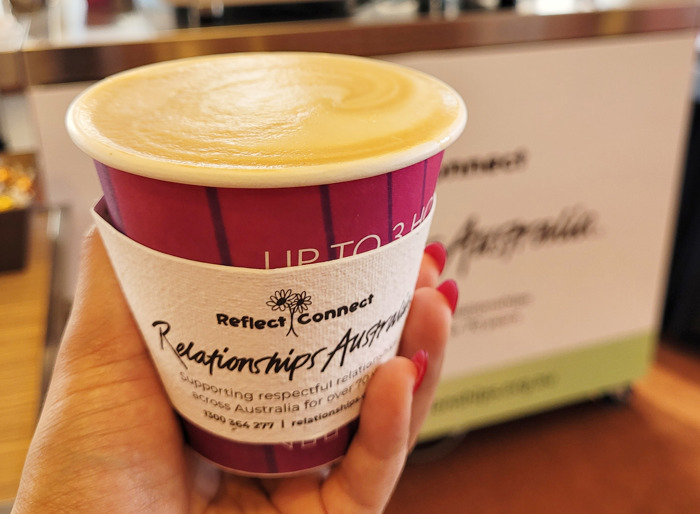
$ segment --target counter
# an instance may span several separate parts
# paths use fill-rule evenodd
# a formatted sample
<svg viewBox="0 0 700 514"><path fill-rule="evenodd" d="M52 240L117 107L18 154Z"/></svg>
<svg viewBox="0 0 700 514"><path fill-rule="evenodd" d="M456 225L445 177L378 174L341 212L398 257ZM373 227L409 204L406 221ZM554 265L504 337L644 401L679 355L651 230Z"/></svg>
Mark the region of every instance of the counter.
<svg viewBox="0 0 700 514"><path fill-rule="evenodd" d="M529 42L644 33L697 27L700 8L695 0L623 0L600 2L565 2L521 1L510 9L481 8L465 10L449 9L431 14L419 14L416 3L399 0L376 1L363 4L349 15L329 19L189 28L177 28L175 5L144 0L127 12L109 14L91 24L86 12L67 12L61 0L54 0L49 3L50 8L19 18L25 29L23 37L11 50L0 51L0 91L20 90L35 85L97 80L113 73L136 66L175 58L225 52L276 50L321 51L362 55L384 55L420 51L479 47Z"/></svg>

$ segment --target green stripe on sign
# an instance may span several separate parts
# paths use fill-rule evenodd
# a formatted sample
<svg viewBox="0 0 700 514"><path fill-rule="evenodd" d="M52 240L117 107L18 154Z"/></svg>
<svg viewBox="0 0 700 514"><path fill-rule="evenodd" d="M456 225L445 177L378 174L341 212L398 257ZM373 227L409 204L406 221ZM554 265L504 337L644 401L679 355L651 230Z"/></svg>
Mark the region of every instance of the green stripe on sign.
<svg viewBox="0 0 700 514"><path fill-rule="evenodd" d="M439 385L431 411L419 437L425 440L533 413L616 390L627 385L644 374L650 363L657 338L655 333L648 332L643 334L603 343L590 344L583 348L530 361L480 374L445 380Z"/></svg>

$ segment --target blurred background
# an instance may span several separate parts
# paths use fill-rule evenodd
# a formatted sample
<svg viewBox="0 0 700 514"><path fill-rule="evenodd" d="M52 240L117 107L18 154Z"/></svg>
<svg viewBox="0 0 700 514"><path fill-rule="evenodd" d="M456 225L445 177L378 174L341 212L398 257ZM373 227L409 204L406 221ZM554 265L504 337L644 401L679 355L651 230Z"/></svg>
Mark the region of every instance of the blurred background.
<svg viewBox="0 0 700 514"><path fill-rule="evenodd" d="M90 210L102 193L91 161L72 144L63 125L66 109L75 96L97 80L136 66L183 57L229 52L303 50L371 56L411 66L441 78L463 95L470 113L466 131L444 156L431 239L443 242L449 251L445 275L458 281L461 290L441 385L424 431L388 510L392 512L650 512L694 513L700 511L700 261L700 135L698 131L700 2L693 0L98 0L0 0L0 512L10 509L75 290L81 237L91 224Z"/></svg>

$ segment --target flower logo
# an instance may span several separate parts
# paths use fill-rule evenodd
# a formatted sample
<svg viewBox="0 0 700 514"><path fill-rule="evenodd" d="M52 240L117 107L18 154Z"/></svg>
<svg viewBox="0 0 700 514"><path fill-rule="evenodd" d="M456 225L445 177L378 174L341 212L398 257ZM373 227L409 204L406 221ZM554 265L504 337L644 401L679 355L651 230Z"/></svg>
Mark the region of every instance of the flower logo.
<svg viewBox="0 0 700 514"><path fill-rule="evenodd" d="M307 295L306 291L302 291L301 293L297 293L291 301L292 309L296 310L299 312L303 312L308 310L308 306L312 304L311 297Z"/></svg>
<svg viewBox="0 0 700 514"><path fill-rule="evenodd" d="M270 306L273 311L279 310L280 311L285 311L291 298L292 294L291 290L279 290L274 293L266 303L266 305Z"/></svg>
<svg viewBox="0 0 700 514"><path fill-rule="evenodd" d="M304 290L300 293L292 293L291 289L286 290L282 289L275 292L266 303L273 311L284 311L288 310L290 314L290 327L286 335L289 336L290 332L299 337L294 328L294 317L296 313L307 311L312 302L311 297Z"/></svg>

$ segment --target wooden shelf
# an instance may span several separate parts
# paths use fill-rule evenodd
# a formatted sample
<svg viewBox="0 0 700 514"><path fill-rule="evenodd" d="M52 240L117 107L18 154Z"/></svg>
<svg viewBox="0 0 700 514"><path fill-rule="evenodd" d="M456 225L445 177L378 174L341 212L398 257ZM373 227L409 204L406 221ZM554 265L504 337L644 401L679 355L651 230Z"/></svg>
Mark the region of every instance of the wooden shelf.
<svg viewBox="0 0 700 514"><path fill-rule="evenodd" d="M24 270L0 273L0 502L12 499L15 495L25 457L34 429L40 407L47 322L48 318L52 264L52 245L47 233L49 214L45 212L37 212L32 217L31 239L27 265Z"/></svg>

